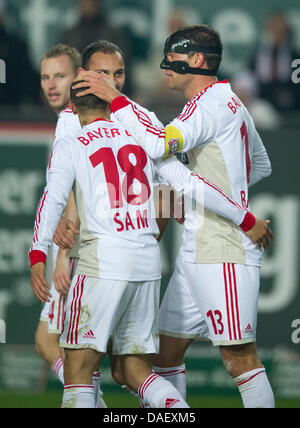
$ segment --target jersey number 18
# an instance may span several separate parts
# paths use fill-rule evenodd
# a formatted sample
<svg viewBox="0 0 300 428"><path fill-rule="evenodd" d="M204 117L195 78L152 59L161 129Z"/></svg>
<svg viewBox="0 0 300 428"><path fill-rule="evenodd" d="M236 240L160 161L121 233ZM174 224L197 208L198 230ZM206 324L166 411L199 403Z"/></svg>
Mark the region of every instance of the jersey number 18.
<svg viewBox="0 0 300 428"><path fill-rule="evenodd" d="M148 160L147 156L143 149L139 146L131 145L124 145L118 152L116 159L112 149L108 147L103 147L90 156L90 160L94 168L103 163L104 172L107 184L110 203L111 208L119 208L123 207L123 194L127 203L134 205L142 205L149 199L151 191L148 179L144 171L146 165ZM136 179L140 184L141 189L139 193L134 193L133 188L133 183ZM122 170L126 174L121 184L120 180L117 162Z"/></svg>

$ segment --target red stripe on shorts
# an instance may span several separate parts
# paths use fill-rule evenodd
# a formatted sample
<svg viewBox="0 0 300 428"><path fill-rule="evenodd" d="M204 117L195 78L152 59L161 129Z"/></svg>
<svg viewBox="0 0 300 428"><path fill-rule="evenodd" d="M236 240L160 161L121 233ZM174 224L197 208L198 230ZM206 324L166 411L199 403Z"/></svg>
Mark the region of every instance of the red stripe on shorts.
<svg viewBox="0 0 300 428"><path fill-rule="evenodd" d="M238 294L236 276L235 267L233 263L223 263L223 270L225 289L226 306L228 322L229 340L241 340L240 319L239 311Z"/></svg>
<svg viewBox="0 0 300 428"><path fill-rule="evenodd" d="M67 336L67 343L72 343L72 338L71 340L72 334L72 328L74 321L74 317L76 313L75 310L75 304L77 296L78 286L79 283L81 278L81 274L80 276L79 274L75 285L73 291L73 297L70 308L70 313L69 328Z"/></svg>
<svg viewBox="0 0 300 428"><path fill-rule="evenodd" d="M223 271L224 279L225 291L226 303L227 315L228 327L229 335L229 339L232 340L231 326L230 317L229 306L228 289L227 279L226 270L226 263L223 263Z"/></svg>
<svg viewBox="0 0 300 428"><path fill-rule="evenodd" d="M78 302L77 317L75 331L75 344L78 344L78 330L80 314L81 307L81 303L83 292L84 286L84 282L86 278L86 276L83 276L82 280L80 284L80 294Z"/></svg>
<svg viewBox="0 0 300 428"><path fill-rule="evenodd" d="M234 288L236 307L236 318L237 316L236 322L237 320L238 336L240 340L241 338L240 321L239 310L238 299L237 286L235 270L235 265L233 264L231 264L232 268L234 284Z"/></svg>
<svg viewBox="0 0 300 428"><path fill-rule="evenodd" d="M233 333L235 341L237 339L236 328L236 323L234 306L233 291L232 285L232 281L230 269L230 265L228 262L227 266L229 283L230 293L230 305L232 321L233 329Z"/></svg>

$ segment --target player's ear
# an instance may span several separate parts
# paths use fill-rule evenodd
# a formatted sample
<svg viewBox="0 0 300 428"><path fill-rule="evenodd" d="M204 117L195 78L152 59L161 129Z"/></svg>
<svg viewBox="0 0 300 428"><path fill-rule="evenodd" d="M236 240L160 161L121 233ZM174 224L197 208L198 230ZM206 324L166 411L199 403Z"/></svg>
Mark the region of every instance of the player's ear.
<svg viewBox="0 0 300 428"><path fill-rule="evenodd" d="M196 53L192 58L192 62L191 66L197 68L202 68L205 62L204 54L202 53Z"/></svg>

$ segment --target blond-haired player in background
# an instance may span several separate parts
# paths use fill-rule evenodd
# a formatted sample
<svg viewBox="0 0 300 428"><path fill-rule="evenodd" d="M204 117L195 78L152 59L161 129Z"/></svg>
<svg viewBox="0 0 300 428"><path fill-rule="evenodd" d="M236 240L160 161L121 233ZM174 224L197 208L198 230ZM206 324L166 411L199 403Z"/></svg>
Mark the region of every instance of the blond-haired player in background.
<svg viewBox="0 0 300 428"><path fill-rule="evenodd" d="M57 115L68 106L70 99L70 88L74 78L77 74L77 70L81 65L81 56L77 50L68 46L59 44L53 47L45 52L41 60L40 68L41 86L46 99L50 106ZM62 353L59 347L59 338L61 331L61 325L63 314L64 300L64 296L58 294L55 290L54 283L52 283L52 297L51 301L46 302L42 310L35 337L35 346L38 353L47 363L56 374L61 382L63 383ZM53 273L55 266L58 248L54 244L52 250L52 267L51 272ZM69 273L69 259L68 264L65 268L66 272Z"/></svg>

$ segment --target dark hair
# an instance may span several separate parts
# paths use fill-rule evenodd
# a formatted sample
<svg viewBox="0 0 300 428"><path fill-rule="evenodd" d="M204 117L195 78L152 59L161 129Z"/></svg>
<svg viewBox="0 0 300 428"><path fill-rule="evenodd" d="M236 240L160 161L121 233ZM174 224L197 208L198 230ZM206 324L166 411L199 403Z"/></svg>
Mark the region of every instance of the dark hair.
<svg viewBox="0 0 300 428"><path fill-rule="evenodd" d="M82 55L82 65L85 70L88 68L89 61L93 54L97 52L101 52L105 54L110 54L119 53L122 57L124 61L124 54L122 50L115 44L106 40L100 40L90 44L83 50Z"/></svg>
<svg viewBox="0 0 300 428"><path fill-rule="evenodd" d="M189 40L194 44L200 45L206 47L215 47L224 48L221 41L220 34L216 30L209 26L204 24L202 25L195 25L183 27L180 28L171 35L180 38L185 38ZM218 69L222 59L222 54L204 54L205 61L207 65L208 69ZM193 56L196 52L191 52L188 56Z"/></svg>
<svg viewBox="0 0 300 428"><path fill-rule="evenodd" d="M71 62L73 68L74 74L75 76L77 73L77 69L82 66L82 59L80 54L76 48L66 45L62 44L58 44L52 47L44 53L41 59L41 62L46 59L55 58L59 57L63 55L67 55L69 58Z"/></svg>
<svg viewBox="0 0 300 428"><path fill-rule="evenodd" d="M103 109L107 104L107 102L103 100L92 94L89 94L81 97L77 97L77 94L87 89L88 88L82 88L74 89L72 85L70 91L70 97L71 101L74 105L79 111L79 112L83 112L89 110L96 110L100 108ZM85 81L78 81L80 82L76 82L76 84L84 82Z"/></svg>

